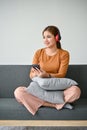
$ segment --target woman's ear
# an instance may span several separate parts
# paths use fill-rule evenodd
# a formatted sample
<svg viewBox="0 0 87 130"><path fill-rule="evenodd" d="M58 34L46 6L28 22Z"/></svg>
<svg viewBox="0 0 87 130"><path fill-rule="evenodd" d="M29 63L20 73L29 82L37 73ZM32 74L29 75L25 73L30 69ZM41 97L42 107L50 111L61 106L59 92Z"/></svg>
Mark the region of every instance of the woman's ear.
<svg viewBox="0 0 87 130"><path fill-rule="evenodd" d="M60 41L59 40L59 35L58 34L54 37L56 38L56 42Z"/></svg>

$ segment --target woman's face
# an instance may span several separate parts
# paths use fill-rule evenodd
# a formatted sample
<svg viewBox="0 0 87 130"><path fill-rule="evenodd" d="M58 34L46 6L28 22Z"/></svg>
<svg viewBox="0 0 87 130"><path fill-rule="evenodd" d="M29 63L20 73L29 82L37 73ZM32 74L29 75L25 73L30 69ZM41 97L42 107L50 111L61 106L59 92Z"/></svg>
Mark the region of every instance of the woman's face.
<svg viewBox="0 0 87 130"><path fill-rule="evenodd" d="M56 39L54 35L48 31L45 31L43 35L43 41L46 46L47 47L51 47L56 46Z"/></svg>

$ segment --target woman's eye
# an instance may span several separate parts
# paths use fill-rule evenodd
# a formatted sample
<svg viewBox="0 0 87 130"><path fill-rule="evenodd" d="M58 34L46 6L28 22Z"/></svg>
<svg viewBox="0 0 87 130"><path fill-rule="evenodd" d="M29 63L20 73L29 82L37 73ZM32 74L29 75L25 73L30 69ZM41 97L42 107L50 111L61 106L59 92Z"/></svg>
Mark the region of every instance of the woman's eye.
<svg viewBox="0 0 87 130"><path fill-rule="evenodd" d="M47 38L51 38L52 37L48 35Z"/></svg>
<svg viewBox="0 0 87 130"><path fill-rule="evenodd" d="M49 35L48 36L44 37L46 36L43 36L43 39L50 38L52 37Z"/></svg>

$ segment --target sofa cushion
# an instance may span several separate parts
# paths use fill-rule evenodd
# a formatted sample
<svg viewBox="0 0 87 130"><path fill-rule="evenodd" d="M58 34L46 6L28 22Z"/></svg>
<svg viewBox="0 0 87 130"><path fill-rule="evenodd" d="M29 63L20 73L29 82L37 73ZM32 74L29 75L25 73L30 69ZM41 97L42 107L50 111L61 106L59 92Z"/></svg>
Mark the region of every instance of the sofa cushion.
<svg viewBox="0 0 87 130"><path fill-rule="evenodd" d="M71 79L67 78L45 78L35 77L31 79L36 82L40 85L40 87L46 90L63 90L67 88L72 86L73 85L77 85L79 84L75 81Z"/></svg>
<svg viewBox="0 0 87 130"><path fill-rule="evenodd" d="M59 110L59 111L54 108L44 107L40 107L36 114L33 116L24 106L20 104L13 98L0 98L0 120L87 120L87 100L85 97L84 99L82 98L74 103L73 106L74 104L74 109L70 110L69 109L65 109Z"/></svg>

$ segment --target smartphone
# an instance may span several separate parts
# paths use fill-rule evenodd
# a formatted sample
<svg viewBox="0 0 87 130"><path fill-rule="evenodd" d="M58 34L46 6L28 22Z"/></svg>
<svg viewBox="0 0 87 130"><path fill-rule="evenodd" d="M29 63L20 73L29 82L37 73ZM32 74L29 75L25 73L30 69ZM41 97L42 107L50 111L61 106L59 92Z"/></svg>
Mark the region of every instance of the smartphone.
<svg viewBox="0 0 87 130"><path fill-rule="evenodd" d="M40 65L36 64L32 64L31 66L35 69L38 70L36 69L40 69Z"/></svg>

